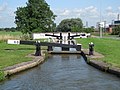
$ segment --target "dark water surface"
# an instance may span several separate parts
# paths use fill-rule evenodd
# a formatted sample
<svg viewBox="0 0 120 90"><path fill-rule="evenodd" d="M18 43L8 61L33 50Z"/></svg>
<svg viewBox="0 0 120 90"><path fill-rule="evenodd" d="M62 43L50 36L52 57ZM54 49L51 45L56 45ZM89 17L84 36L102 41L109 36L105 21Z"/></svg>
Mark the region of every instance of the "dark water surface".
<svg viewBox="0 0 120 90"><path fill-rule="evenodd" d="M0 83L0 90L120 90L120 78L117 78L116 76L105 73L98 70L86 64L81 56L73 55L51 55L53 56L49 56L48 60L43 64L37 67L27 71L20 73L17 75L12 76L11 78L5 81Z"/></svg>

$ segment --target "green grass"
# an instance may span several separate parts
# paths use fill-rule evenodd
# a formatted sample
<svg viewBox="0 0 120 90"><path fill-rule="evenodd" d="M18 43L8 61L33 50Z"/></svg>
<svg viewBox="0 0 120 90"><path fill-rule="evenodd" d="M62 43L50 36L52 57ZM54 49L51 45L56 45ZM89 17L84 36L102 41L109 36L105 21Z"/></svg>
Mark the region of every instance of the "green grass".
<svg viewBox="0 0 120 90"><path fill-rule="evenodd" d="M0 81L4 79L5 79L4 74L2 71L3 68L14 65L19 63L29 61L33 59L29 57L26 57L28 54L36 52L35 51L35 46L25 45L9 45L2 41L0 41Z"/></svg>
<svg viewBox="0 0 120 90"><path fill-rule="evenodd" d="M3 68L17 64L22 62L26 62L32 60L32 58L30 57L26 57L28 54L35 53L35 48L37 48L33 45L34 46L30 45L9 45L5 42L9 39L20 39L20 36L22 36L22 33L20 32L8 32L0 31L0 80L3 80L4 78L4 74L2 70L3 70ZM44 41L46 39L40 39L40 41ZM42 47L42 51L44 48L46 51L46 47Z"/></svg>
<svg viewBox="0 0 120 90"><path fill-rule="evenodd" d="M33 53L35 50L35 46L23 45L9 45L4 42L0 42L0 69L2 69L8 66L9 66L19 63L26 61L32 60L31 59L31 58L26 57L29 53Z"/></svg>
<svg viewBox="0 0 120 90"><path fill-rule="evenodd" d="M88 44L91 42L93 42L95 45L95 51L96 51L104 55L106 57L101 59L103 60L103 61L113 66L119 67L120 69L120 55L119 57L120 53L120 40L110 39L109 39L101 38L103 39L99 38L88 38L86 39L76 39L78 43L81 43L83 48L89 48Z"/></svg>
<svg viewBox="0 0 120 90"><path fill-rule="evenodd" d="M19 63L26 62L32 60L32 58L31 57L27 57L27 55L33 53L34 55L36 47L33 45L34 46L30 45L10 45L9 43L9 46L6 42L0 41L0 81L4 79L4 75L2 71L3 69L3 68L14 65ZM43 45L42 50L46 50L46 46L45 48Z"/></svg>

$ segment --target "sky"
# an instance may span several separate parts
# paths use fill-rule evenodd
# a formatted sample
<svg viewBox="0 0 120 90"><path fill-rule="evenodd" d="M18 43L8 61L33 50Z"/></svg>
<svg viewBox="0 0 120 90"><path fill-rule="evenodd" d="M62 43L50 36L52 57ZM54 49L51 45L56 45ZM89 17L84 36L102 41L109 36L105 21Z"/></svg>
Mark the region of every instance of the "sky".
<svg viewBox="0 0 120 90"><path fill-rule="evenodd" d="M117 19L118 14L120 14L120 0L46 0L46 1L55 15L57 15L55 22L57 23L57 26L63 19L74 18L81 18L83 22L84 26L86 26L86 21L88 24L88 26L96 26L96 23L99 22L106 21L107 24L112 23L112 21ZM14 24L15 18L15 13L14 13L17 9L17 7L22 7L26 6L26 2L28 2L28 0L0 0L0 28L12 27L16 27L15 22Z"/></svg>

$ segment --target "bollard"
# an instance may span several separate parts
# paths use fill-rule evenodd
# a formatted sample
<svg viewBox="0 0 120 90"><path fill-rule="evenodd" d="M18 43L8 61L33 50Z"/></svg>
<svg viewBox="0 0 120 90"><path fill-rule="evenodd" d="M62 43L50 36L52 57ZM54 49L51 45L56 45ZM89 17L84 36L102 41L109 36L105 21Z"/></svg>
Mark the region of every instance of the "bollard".
<svg viewBox="0 0 120 90"><path fill-rule="evenodd" d="M35 56L41 56L41 47L39 42L38 42L34 45L36 45L36 49Z"/></svg>
<svg viewBox="0 0 120 90"><path fill-rule="evenodd" d="M89 42L89 55L93 55L94 49L94 47L93 49L94 45L92 41L90 44Z"/></svg>
<svg viewBox="0 0 120 90"><path fill-rule="evenodd" d="M77 44L76 50L79 51L81 51L81 44Z"/></svg>

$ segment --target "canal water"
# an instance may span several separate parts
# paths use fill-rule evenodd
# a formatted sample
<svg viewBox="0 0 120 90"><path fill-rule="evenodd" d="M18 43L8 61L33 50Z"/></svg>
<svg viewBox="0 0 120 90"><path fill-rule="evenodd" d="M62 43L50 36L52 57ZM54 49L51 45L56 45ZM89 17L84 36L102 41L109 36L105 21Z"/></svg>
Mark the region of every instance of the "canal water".
<svg viewBox="0 0 120 90"><path fill-rule="evenodd" d="M120 78L117 77L113 75L108 74L104 72L102 72L86 64L82 57L79 55L52 55L48 57L47 61L40 65L39 66L27 71L23 72L20 73L11 77L7 80L3 82L0 82L0 90L120 90Z"/></svg>

